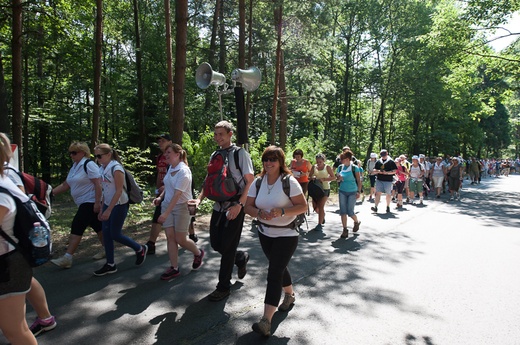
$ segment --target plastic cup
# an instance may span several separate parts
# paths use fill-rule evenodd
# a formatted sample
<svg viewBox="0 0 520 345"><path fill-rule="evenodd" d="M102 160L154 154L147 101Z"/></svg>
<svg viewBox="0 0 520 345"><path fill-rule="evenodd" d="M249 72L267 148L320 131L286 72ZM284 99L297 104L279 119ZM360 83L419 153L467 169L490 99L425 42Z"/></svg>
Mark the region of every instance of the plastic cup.
<svg viewBox="0 0 520 345"><path fill-rule="evenodd" d="M188 205L187 203L188 209L190 216L195 216L196 212L196 203L192 201L188 201Z"/></svg>

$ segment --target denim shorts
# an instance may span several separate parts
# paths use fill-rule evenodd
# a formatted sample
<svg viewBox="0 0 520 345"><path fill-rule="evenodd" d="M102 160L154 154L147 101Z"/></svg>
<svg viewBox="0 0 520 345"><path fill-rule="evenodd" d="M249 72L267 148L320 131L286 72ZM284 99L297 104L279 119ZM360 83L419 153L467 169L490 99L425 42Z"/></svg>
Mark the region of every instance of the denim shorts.
<svg viewBox="0 0 520 345"><path fill-rule="evenodd" d="M393 182L391 181L386 181L376 180L376 186L375 184L376 192L379 193L391 194L393 186Z"/></svg>
<svg viewBox="0 0 520 345"><path fill-rule="evenodd" d="M354 215L354 209L356 202L356 196L357 192L346 192L339 190L339 195L340 215L345 215L345 214L351 217Z"/></svg>

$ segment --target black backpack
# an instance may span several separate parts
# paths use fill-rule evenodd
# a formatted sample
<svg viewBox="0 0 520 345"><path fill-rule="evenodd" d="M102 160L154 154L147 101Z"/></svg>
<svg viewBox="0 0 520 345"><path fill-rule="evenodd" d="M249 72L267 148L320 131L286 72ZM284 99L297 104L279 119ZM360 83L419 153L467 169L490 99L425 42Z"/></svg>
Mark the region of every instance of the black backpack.
<svg viewBox="0 0 520 345"><path fill-rule="evenodd" d="M125 175L125 179L124 188L128 196L129 201L127 202L130 204L138 204L142 202L144 198L144 193L135 180L133 176L127 169L123 167ZM115 164L112 168L112 177L114 173ZM85 164L86 165L87 161Z"/></svg>
<svg viewBox="0 0 520 345"><path fill-rule="evenodd" d="M17 210L13 230L15 236L18 240L18 244L0 228L0 234L11 244L22 253L31 266L34 267L39 266L49 261L52 247L50 227L45 217L38 209L34 201L30 200L23 202L17 197L13 195L10 191L0 186L0 192L10 195L15 201ZM42 247L35 247L29 237L30 232L36 222L39 222L42 227L47 231L47 238L48 242L46 246Z"/></svg>
<svg viewBox="0 0 520 345"><path fill-rule="evenodd" d="M295 220L293 221L292 226L294 229L298 229L303 223L307 223L307 227L308 229L308 224L306 218L305 213L304 213L297 215ZM282 180L282 185L284 193L290 198L290 175L285 174L287 175L283 175ZM263 175L262 177L258 177L255 181L256 190L257 196L263 179Z"/></svg>

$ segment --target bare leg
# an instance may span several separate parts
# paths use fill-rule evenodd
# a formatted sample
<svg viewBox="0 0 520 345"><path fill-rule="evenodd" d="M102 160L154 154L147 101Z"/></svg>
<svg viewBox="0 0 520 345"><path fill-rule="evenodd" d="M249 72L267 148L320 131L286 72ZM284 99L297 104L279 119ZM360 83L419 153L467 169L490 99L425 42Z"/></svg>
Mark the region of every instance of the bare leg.
<svg viewBox="0 0 520 345"><path fill-rule="evenodd" d="M49 310L46 298L46 295L44 290L40 283L33 277L31 281L31 290L26 296L29 302L32 306L40 319L46 319L52 316Z"/></svg>
<svg viewBox="0 0 520 345"><path fill-rule="evenodd" d="M12 345L36 345L37 341L32 333L29 329L25 317L26 308L25 307L25 295L22 294L5 298L6 299L0 299L0 328L5 336Z"/></svg>

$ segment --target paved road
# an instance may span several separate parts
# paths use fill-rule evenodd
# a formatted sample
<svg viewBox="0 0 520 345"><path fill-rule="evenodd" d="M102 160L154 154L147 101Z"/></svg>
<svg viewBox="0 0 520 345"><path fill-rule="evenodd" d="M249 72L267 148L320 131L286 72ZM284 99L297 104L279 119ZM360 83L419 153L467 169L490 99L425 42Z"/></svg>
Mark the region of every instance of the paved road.
<svg viewBox="0 0 520 345"><path fill-rule="evenodd" d="M440 200L427 200L424 207L405 205L403 211L374 215L370 211L370 202L356 207L362 224L359 234L346 240L339 238L341 227L336 205L329 206L323 233L311 231L301 235L299 246L290 266L297 294L296 304L289 313L276 313L273 322L273 336L266 341L251 330L251 324L260 318L263 308L266 272L266 262L255 234L246 224L240 248L248 249L252 256L246 278L234 284L231 297L221 302L211 303L206 296L214 289L220 257L210 249L207 233L199 234L207 255L203 268L196 272L189 271L192 257L188 252L181 255L182 276L169 282L158 280L167 263L164 241L158 248L158 255L149 257L142 267L134 268L134 256L123 248L117 250L118 274L94 278L91 273L100 264L78 259L70 270L60 270L50 264L40 268L35 273L47 290L49 303L59 322L57 329L38 337L40 344L209 344L437 344L520 344L520 209L518 201L520 175L507 177L488 179L476 187L465 183L461 202L447 202L445 194ZM316 214L310 216L309 227L316 226ZM35 316L29 307L28 320ZM0 345L6 341L0 334Z"/></svg>

